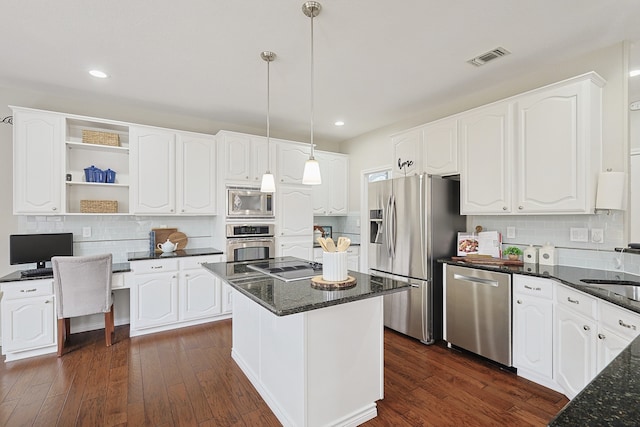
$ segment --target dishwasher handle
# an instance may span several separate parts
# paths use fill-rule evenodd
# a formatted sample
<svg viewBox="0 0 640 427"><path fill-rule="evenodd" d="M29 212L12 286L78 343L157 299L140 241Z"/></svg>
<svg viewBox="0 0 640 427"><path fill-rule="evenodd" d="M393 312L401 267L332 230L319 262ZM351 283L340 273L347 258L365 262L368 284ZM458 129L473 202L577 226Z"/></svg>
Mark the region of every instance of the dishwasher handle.
<svg viewBox="0 0 640 427"><path fill-rule="evenodd" d="M494 280L476 277L463 275L455 273L454 272L453 278L458 280L485 285L496 287L500 286L499 285L498 281Z"/></svg>

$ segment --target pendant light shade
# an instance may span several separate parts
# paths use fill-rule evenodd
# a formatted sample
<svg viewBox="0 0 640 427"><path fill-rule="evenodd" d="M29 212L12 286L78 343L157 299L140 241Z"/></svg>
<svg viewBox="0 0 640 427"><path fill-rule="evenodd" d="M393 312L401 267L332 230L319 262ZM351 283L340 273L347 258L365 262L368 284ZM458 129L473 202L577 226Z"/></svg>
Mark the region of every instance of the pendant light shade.
<svg viewBox="0 0 640 427"><path fill-rule="evenodd" d="M275 184L275 180L269 169L270 169L270 110L270 62L276 58L276 53L268 51L264 51L260 54L262 59L267 62L267 171L263 174L260 191L267 193L272 193L276 191Z"/></svg>
<svg viewBox="0 0 640 427"><path fill-rule="evenodd" d="M319 163L314 159L313 124L314 100L314 48L313 37L314 33L313 28L313 19L320 13L321 7L320 3L315 1L308 1L303 4L302 8L303 12L306 16L311 18L311 91L310 102L311 106L310 135L310 158L305 162L302 183L308 185L317 185L321 184L321 177Z"/></svg>

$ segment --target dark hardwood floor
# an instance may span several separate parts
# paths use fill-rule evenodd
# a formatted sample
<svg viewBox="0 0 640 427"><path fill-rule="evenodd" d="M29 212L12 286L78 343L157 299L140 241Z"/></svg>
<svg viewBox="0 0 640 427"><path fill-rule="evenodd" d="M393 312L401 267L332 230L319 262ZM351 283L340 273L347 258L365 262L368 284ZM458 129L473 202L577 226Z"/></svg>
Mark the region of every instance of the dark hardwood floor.
<svg viewBox="0 0 640 427"><path fill-rule="evenodd" d="M115 345L105 348L103 331L74 334L63 358L52 355L0 364L0 426L7 426L263 426L281 425L231 358L231 320L128 339L128 327L117 327ZM365 426L428 426L545 425L568 401L565 397L469 355L450 350L443 345L426 346L392 331L385 330L385 399L378 402L378 417Z"/></svg>

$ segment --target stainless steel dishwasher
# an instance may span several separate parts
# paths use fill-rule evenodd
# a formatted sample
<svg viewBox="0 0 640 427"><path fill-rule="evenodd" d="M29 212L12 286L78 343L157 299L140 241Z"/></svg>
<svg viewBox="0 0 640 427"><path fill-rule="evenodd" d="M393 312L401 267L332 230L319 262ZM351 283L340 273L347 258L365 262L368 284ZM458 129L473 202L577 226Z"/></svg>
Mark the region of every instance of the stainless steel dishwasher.
<svg viewBox="0 0 640 427"><path fill-rule="evenodd" d="M445 339L448 343L480 355L509 367L512 367L512 342L511 275L507 274L451 265L446 265L446 279L445 304L446 310L445 331Z"/></svg>

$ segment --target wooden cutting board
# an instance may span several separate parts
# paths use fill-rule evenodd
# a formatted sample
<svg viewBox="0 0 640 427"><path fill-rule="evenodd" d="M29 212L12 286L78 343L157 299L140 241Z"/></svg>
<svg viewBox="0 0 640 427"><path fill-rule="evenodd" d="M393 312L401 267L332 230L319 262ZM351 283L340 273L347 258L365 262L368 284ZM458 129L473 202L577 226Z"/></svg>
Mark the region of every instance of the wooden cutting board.
<svg viewBox="0 0 640 427"><path fill-rule="evenodd" d="M514 260L504 259L489 257L471 257L455 256L451 259L455 261L460 261L472 264L485 265L496 265L519 266L523 266L524 262L520 260Z"/></svg>
<svg viewBox="0 0 640 427"><path fill-rule="evenodd" d="M188 238L187 237L184 233L180 232L174 232L168 236L169 240L173 243L176 244L176 250L180 250L185 248L188 242Z"/></svg>

